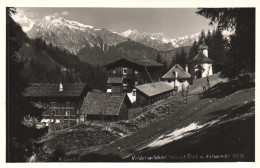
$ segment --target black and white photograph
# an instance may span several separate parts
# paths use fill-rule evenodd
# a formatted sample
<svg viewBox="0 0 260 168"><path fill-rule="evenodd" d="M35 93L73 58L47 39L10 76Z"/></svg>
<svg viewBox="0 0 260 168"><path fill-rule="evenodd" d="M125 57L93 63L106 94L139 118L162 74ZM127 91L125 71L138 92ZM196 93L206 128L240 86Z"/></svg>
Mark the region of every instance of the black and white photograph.
<svg viewBox="0 0 260 168"><path fill-rule="evenodd" d="M6 43L5 48L5 82L5 114L4 121L5 139L5 163L70 163L74 162L87 163L141 163L213 163L226 162L233 163L244 162L256 163L258 154L256 152L255 84L256 70L256 6L220 7L203 6L185 7L164 6L160 7L131 6L113 7L95 7L85 5L75 7L64 6L55 6L5 6Z"/></svg>

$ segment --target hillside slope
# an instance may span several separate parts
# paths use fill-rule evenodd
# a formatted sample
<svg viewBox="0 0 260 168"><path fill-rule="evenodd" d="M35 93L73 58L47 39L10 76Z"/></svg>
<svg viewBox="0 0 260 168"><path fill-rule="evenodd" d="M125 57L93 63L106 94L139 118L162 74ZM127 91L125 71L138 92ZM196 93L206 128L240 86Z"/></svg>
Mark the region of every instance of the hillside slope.
<svg viewBox="0 0 260 168"><path fill-rule="evenodd" d="M222 98L211 98L199 99L197 94L191 94L188 98L188 105L177 102L183 97L178 93L171 97L157 102L150 106L147 106L142 109L142 114L130 120L108 123L98 123L97 125L111 133L108 136L116 135L115 141L105 142L101 139L97 139L93 136L91 141L95 141L95 145L87 143L82 144L85 138L75 133L79 129L75 128L63 131L64 137L74 131L73 136L77 141L72 149L68 144L71 140L53 139L54 142L58 140L60 145L66 146L66 154L63 156L67 158L78 158L78 161L139 161L138 156L150 157L153 153L162 155L175 154L179 151L188 152L194 142L197 148L194 149L196 154L196 149L199 154L211 151L212 155L217 153L220 154L226 153L230 154L240 152L244 154L244 158L228 158L221 161L253 161L254 157L254 124L255 108L255 87L237 91ZM88 123L79 125L81 130L87 130L96 125L95 123L86 122ZM205 144L209 140L213 143L208 144L210 149L201 148L201 144ZM211 147L220 143L224 145L215 150ZM209 134L209 130L215 130L219 134ZM45 147L55 149L55 143ZM226 125L231 132L222 131ZM197 132L200 135L208 135L201 138L197 136ZM239 127L233 127L235 122ZM234 132L238 136L232 137L232 136ZM191 138L191 144L186 140ZM234 145L232 149L226 147ZM171 159L167 161L181 161ZM240 132L241 127L246 129ZM181 146L176 144L183 144L187 146ZM100 136L97 131L95 136ZM248 127L244 127L245 124L249 124ZM158 161L166 161L164 158ZM132 160L132 158L137 158L137 160ZM249 143L244 144L245 140ZM164 147L169 144L170 147ZM193 160L184 160L187 161L195 161ZM242 141L237 141L239 139Z"/></svg>
<svg viewBox="0 0 260 168"><path fill-rule="evenodd" d="M133 157L137 156L142 156L142 152L138 153L139 151L144 149L148 150L162 146L182 138L193 135L195 133L207 128L221 124L224 122L231 122L241 120L254 119L255 112L254 103L255 95L254 97L255 88L249 88L251 89L241 90L221 99L207 99L197 100L178 110L171 114L166 118L160 120L130 135L120 139L104 147L99 149L94 152L95 155L103 158L107 157L106 161L115 161L115 158L125 158L125 161L143 161L141 160L132 160ZM244 140L244 135L239 136L242 144L235 145L242 148L240 149L231 149L228 154L232 154L236 151L239 151L244 154L244 158L231 158L232 161L254 161L254 130L250 129L255 127L254 125L250 125L248 127L251 132L251 137L247 137L249 141L247 144L243 144ZM88 157L94 154L92 154L86 153L81 155L81 161L89 161ZM220 154L225 154L226 150L224 148L216 150ZM221 143L226 139L219 138L219 139L213 143ZM234 130L239 128L233 127L233 131L228 134L232 134L241 130ZM215 135L215 139L218 136L222 137L226 134ZM229 145L234 145L231 140ZM163 155L169 155L166 151ZM108 156L118 156L113 158ZM174 147L170 149L174 151ZM142 160L146 162L150 160ZM235 143L240 143L237 140ZM247 149L244 152L243 149ZM254 122L250 123L254 124Z"/></svg>

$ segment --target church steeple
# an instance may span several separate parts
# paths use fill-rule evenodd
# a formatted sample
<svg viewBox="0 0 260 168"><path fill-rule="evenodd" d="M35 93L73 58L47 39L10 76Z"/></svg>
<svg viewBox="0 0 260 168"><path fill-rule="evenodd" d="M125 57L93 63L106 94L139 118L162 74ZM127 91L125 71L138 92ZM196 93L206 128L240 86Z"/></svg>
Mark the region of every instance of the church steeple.
<svg viewBox="0 0 260 168"><path fill-rule="evenodd" d="M202 44L199 46L198 51L198 52L202 52L207 58L208 56L208 47L205 43L205 39Z"/></svg>

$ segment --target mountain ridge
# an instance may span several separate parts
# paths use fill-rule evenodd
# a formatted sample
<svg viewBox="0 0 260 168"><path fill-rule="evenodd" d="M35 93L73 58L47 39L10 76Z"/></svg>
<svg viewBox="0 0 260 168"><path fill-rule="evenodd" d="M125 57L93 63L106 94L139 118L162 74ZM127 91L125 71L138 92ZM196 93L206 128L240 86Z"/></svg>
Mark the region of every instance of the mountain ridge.
<svg viewBox="0 0 260 168"><path fill-rule="evenodd" d="M156 49L160 51L164 51L171 50L183 46L191 46L194 41L198 39L200 33L189 35L183 37L173 38L169 38L164 35L164 33L149 33L145 32L141 33L136 30L137 29L132 30L130 29L121 33L115 32L106 28L96 29L92 26L83 24L75 21L71 21L54 15L46 16L39 20L31 20L25 16L17 15L13 15L14 20L20 24L23 28L30 38L43 37L47 43L53 41L56 46L61 47L62 45L71 52L76 54L80 49L84 47L85 43L90 43L91 46L94 46L97 42L96 37L100 36L107 45L115 45L121 42L125 41L129 38L135 41ZM51 34L57 35L62 34L55 28L63 31L63 35L67 36L67 38L61 40L64 41L72 41L66 45L61 42L51 38ZM50 29L47 33L47 28ZM77 43L77 45L71 43ZM30 26L25 27L29 24ZM72 37L75 36L75 39Z"/></svg>
<svg viewBox="0 0 260 168"><path fill-rule="evenodd" d="M27 36L32 39L40 38L48 44L67 50L77 56L81 61L91 63L89 64L103 65L109 60L118 56L118 55L127 57L131 56L148 59L155 60L157 55L160 54L165 62L171 62L172 58L175 57L175 53L182 47L185 47L186 53L189 54L189 48L195 40L198 40L200 33L173 39L167 37L162 33L146 33L148 32L139 33L136 29L132 30L130 29L121 33L115 32L106 28L97 29L90 25L86 25L75 21L71 21L54 15L46 16L41 19L35 20L31 20L25 16L20 15L18 16L13 15L13 17L26 31Z"/></svg>

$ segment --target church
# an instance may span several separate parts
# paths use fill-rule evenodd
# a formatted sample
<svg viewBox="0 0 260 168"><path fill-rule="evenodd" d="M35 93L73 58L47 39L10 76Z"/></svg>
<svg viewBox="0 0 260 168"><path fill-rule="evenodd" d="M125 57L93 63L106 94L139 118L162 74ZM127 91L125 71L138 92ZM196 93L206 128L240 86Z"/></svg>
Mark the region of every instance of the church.
<svg viewBox="0 0 260 168"><path fill-rule="evenodd" d="M212 64L213 62L214 61L209 58L208 57L208 46L207 46L204 41L199 47L198 49L198 53L190 62L191 66L192 64L193 69L191 73L194 79L201 78L212 75L213 73Z"/></svg>

